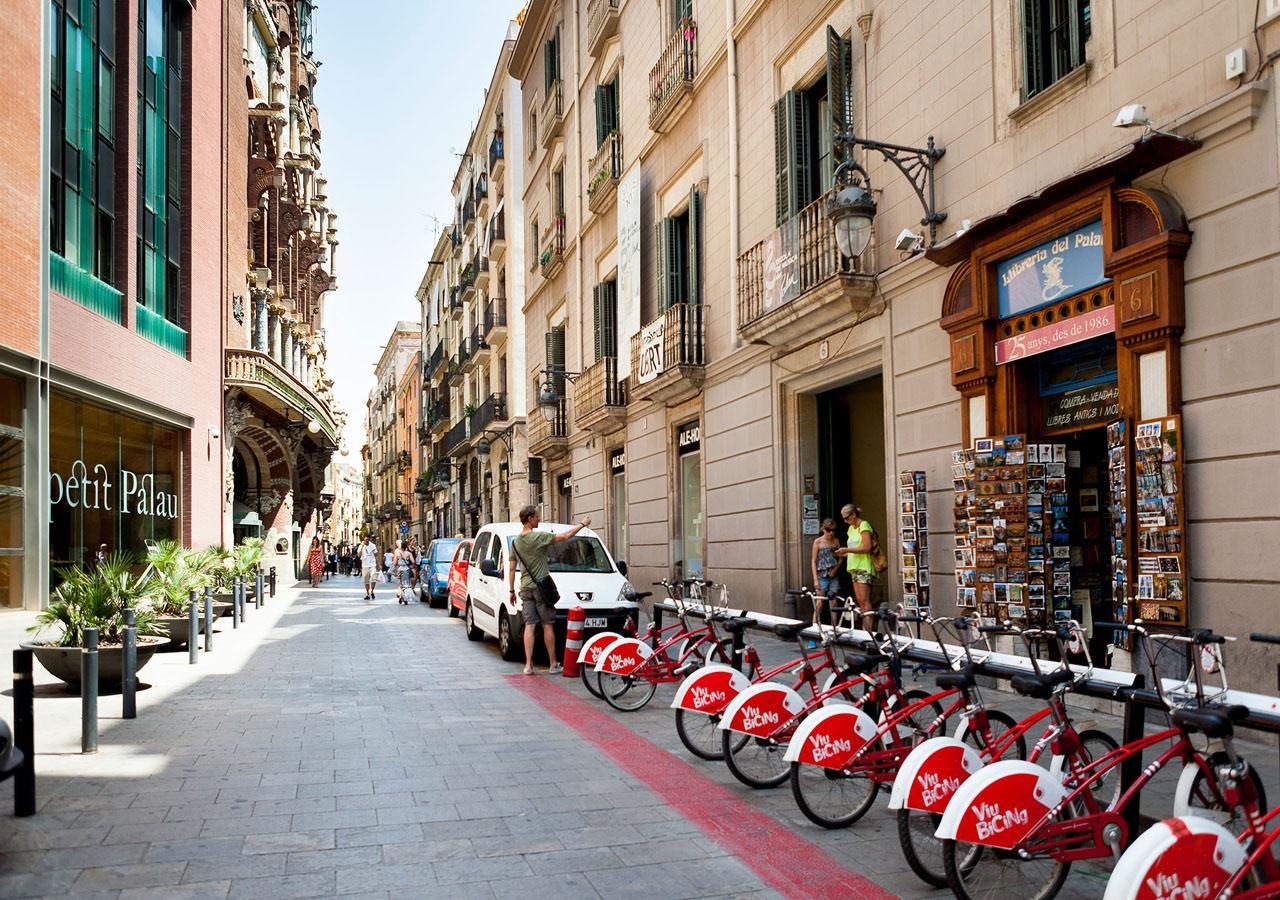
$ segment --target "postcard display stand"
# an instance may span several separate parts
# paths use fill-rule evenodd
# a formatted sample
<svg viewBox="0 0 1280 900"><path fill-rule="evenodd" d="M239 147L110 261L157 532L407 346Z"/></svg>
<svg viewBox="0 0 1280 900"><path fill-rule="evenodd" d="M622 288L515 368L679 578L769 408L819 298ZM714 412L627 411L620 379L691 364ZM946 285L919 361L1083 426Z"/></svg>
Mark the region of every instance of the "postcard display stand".
<svg viewBox="0 0 1280 900"><path fill-rule="evenodd" d="M1136 555L1136 589L1133 593L1139 617L1148 622L1164 625L1185 625L1187 621L1188 584L1186 558L1182 431L1179 415L1135 423L1134 431L1133 458L1137 538Z"/></svg>
<svg viewBox="0 0 1280 900"><path fill-rule="evenodd" d="M1115 622L1129 622L1129 560L1129 473L1131 469L1128 419L1121 419L1107 425L1108 471L1110 498L1112 581L1112 596ZM1119 646L1128 646L1123 641L1116 641Z"/></svg>
<svg viewBox="0 0 1280 900"><path fill-rule="evenodd" d="M930 612L930 588L926 473L922 471L904 471L899 473L899 504L902 558L903 606L907 609L918 610L926 616Z"/></svg>
<svg viewBox="0 0 1280 900"><path fill-rule="evenodd" d="M1051 608L1055 619L1070 617L1071 593L1069 531L1067 520L1066 444L1027 443L1024 434L1001 437L975 439L973 449L953 452L953 484L955 495L957 608L975 608L981 618L991 623L1007 620L1036 624L1044 623Z"/></svg>

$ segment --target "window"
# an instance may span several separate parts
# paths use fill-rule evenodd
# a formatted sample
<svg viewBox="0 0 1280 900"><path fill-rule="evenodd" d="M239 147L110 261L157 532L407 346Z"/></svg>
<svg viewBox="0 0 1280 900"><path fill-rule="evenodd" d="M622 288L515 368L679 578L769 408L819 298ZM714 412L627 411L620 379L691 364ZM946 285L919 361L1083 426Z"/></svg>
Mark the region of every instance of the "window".
<svg viewBox="0 0 1280 900"><path fill-rule="evenodd" d="M851 97L850 80L852 50L849 42L828 26L826 72L807 89L788 91L775 105L776 223L783 223L820 198L830 189L836 165L833 136L851 126Z"/></svg>
<svg viewBox="0 0 1280 900"><path fill-rule="evenodd" d="M557 220L563 220L565 216L565 200L564 171L562 166L554 171L552 175L551 185L551 189L554 207L554 215Z"/></svg>
<svg viewBox="0 0 1280 900"><path fill-rule="evenodd" d="M145 0L139 3L138 112L138 285L139 319L139 332L179 353L186 354L185 332L181 330L182 181L183 35L179 4L171 0Z"/></svg>
<svg viewBox="0 0 1280 900"><path fill-rule="evenodd" d="M553 89L557 89L556 84L560 79L561 75L560 66L560 26L556 25L551 38L544 43L544 62L545 88L548 96Z"/></svg>
<svg viewBox="0 0 1280 900"><path fill-rule="evenodd" d="M476 540L471 549L471 553L469 563L478 565L478 561L487 553L491 537L491 533L485 532Z"/></svg>
<svg viewBox="0 0 1280 900"><path fill-rule="evenodd" d="M702 213L703 200L698 187L691 189L688 205L683 212L659 221L656 226L656 261L659 302L663 311L679 303L697 304L701 299L700 288Z"/></svg>
<svg viewBox="0 0 1280 900"><path fill-rule="evenodd" d="M539 224L536 216L531 218L531 238L530 243L534 253L531 254L532 264L531 268L536 269L539 263L540 257L540 239Z"/></svg>
<svg viewBox="0 0 1280 900"><path fill-rule="evenodd" d="M545 365L547 369L557 370L562 373L565 369L565 325L560 325L550 329L545 335ZM558 397L565 397L565 377L561 374L551 375L551 382Z"/></svg>
<svg viewBox="0 0 1280 900"><path fill-rule="evenodd" d="M1023 99L1029 99L1041 92L1085 62L1085 46L1091 34L1091 15L1090 0L1022 0L1023 65Z"/></svg>
<svg viewBox="0 0 1280 900"><path fill-rule="evenodd" d="M548 571L555 573L610 573L614 571L608 555L599 540L594 537L575 536L567 541L554 543L548 548Z"/></svg>
<svg viewBox="0 0 1280 900"><path fill-rule="evenodd" d="M597 360L617 357L617 302L616 279L597 284L593 289L593 306L595 330L595 356Z"/></svg>
<svg viewBox="0 0 1280 900"><path fill-rule="evenodd" d="M672 22L673 30L678 28L685 20L693 18L693 0L672 0Z"/></svg>
<svg viewBox="0 0 1280 900"><path fill-rule="evenodd" d="M625 463L625 452L623 448L619 448L608 455L610 466L610 489L609 493L610 509L609 525L611 546L616 557L628 553L628 535Z"/></svg>
<svg viewBox="0 0 1280 900"><path fill-rule="evenodd" d="M619 127L618 88L618 75L606 84L597 85L595 99L597 149L602 145L612 132L617 131Z"/></svg>
<svg viewBox="0 0 1280 900"><path fill-rule="evenodd" d="M50 250L64 262L110 286L115 284L115 82L115 0L52 0L50 16ZM106 300L114 305L117 319L119 294L108 290ZM62 291L64 280L55 276L54 288Z"/></svg>

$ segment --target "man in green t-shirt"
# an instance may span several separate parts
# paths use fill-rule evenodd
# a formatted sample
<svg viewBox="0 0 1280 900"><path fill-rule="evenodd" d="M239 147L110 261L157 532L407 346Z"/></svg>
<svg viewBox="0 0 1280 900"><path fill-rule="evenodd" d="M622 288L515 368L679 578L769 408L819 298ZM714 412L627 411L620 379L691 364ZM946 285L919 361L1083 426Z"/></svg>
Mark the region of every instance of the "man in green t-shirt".
<svg viewBox="0 0 1280 900"><path fill-rule="evenodd" d="M515 575L518 559L522 573L519 595L522 602L522 613L524 621L525 675L533 674L532 662L538 624L541 624L550 663L549 674L558 674L563 668L556 659L554 630L555 616L554 604L545 603L538 587L538 581L549 576L548 552L552 543L568 541L584 528L590 526L589 516L578 525L563 532L538 531L540 517L536 507L527 504L518 514L523 529L513 540L513 551L509 563L509 589L513 604L516 596Z"/></svg>

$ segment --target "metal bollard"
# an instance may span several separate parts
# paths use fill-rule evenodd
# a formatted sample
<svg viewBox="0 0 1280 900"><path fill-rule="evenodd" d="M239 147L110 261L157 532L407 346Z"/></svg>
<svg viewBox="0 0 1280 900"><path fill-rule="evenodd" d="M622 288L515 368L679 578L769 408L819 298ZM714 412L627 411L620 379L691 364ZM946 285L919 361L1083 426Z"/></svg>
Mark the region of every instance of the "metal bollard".
<svg viewBox="0 0 1280 900"><path fill-rule="evenodd" d="M137 672L136 613L131 609L126 609L124 613L125 627L123 633L122 668L122 719L133 719L137 717L136 695L137 685L136 670Z"/></svg>
<svg viewBox="0 0 1280 900"><path fill-rule="evenodd" d="M82 753L92 753L98 750L98 680L99 670L98 647L98 628L86 628L83 633L84 637L81 659L82 733Z"/></svg>
<svg viewBox="0 0 1280 900"><path fill-rule="evenodd" d="M264 600L264 574L260 569L256 575L255 585L257 605L260 607Z"/></svg>
<svg viewBox="0 0 1280 900"><path fill-rule="evenodd" d="M198 647L198 622L196 590L192 588L189 592L189 664L193 665L197 663Z"/></svg>
<svg viewBox="0 0 1280 900"><path fill-rule="evenodd" d="M232 583L232 622L233 630L238 628L240 615L239 594L239 579L235 576Z"/></svg>
<svg viewBox="0 0 1280 900"><path fill-rule="evenodd" d="M272 566L270 569L270 596L274 597L276 593L277 576L276 571L276 567Z"/></svg>
<svg viewBox="0 0 1280 900"><path fill-rule="evenodd" d="M205 629L204 640L204 649L206 653L212 652L213 646L213 614L212 591L211 586L206 586L204 596L204 625Z"/></svg>
<svg viewBox="0 0 1280 900"><path fill-rule="evenodd" d="M23 760L14 776L14 813L18 818L34 815L36 811L36 783L35 776L33 652L28 649L14 649L13 654L14 747L23 754Z"/></svg>

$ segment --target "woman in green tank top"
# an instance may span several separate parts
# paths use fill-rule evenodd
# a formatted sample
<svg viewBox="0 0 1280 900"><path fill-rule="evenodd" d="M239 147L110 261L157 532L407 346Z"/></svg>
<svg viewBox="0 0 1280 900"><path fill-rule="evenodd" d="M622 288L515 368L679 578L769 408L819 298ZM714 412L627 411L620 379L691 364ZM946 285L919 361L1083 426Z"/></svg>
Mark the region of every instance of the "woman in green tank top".
<svg viewBox="0 0 1280 900"><path fill-rule="evenodd" d="M841 514L849 529L848 533L847 546L836 551L836 555L845 558L847 570L853 582L854 598L861 610L865 612L871 610L871 586L876 577L876 571L871 550L874 530L870 523L862 518L862 509L852 504L847 504L841 509Z"/></svg>

